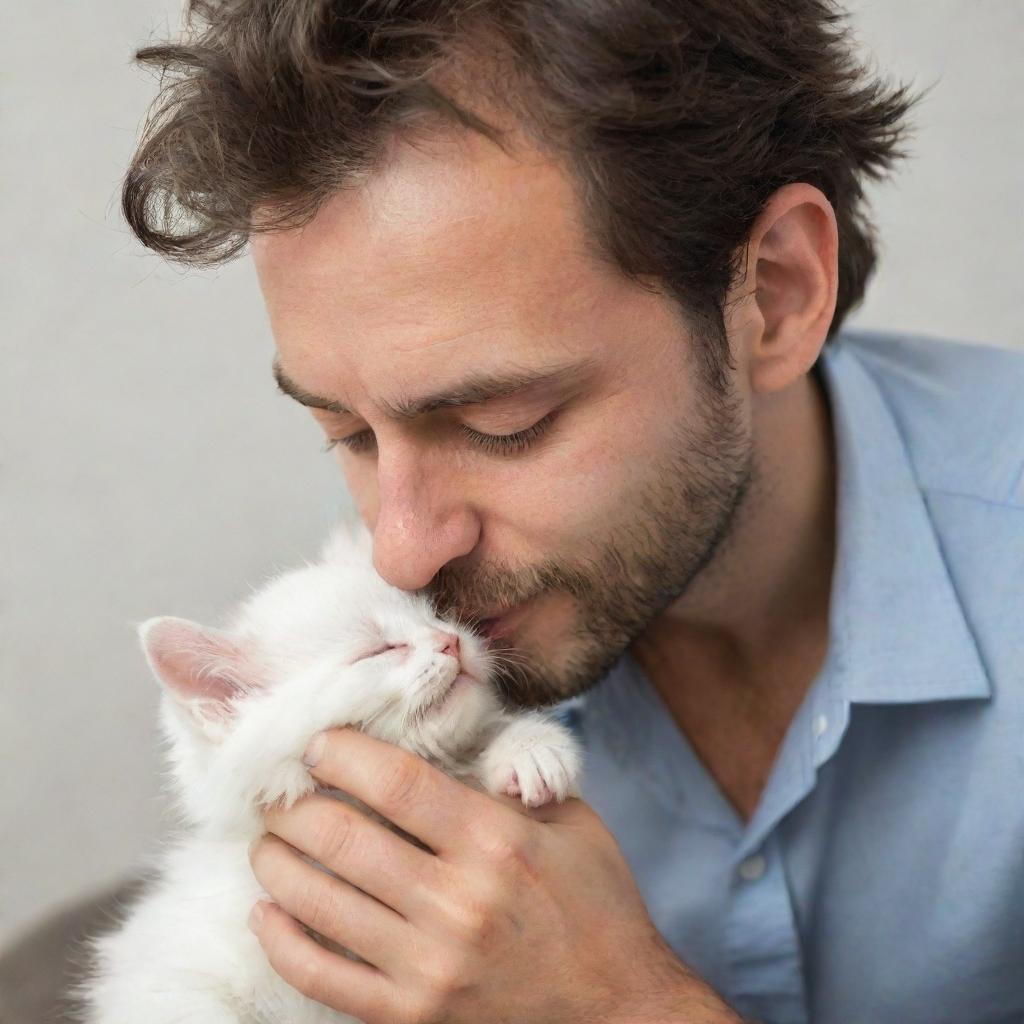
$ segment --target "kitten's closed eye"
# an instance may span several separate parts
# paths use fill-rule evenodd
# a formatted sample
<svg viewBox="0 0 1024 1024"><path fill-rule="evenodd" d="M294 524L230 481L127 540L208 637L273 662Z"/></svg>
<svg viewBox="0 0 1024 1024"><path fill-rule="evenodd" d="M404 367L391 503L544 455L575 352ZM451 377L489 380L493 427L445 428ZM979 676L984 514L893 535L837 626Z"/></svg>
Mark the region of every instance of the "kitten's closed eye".
<svg viewBox="0 0 1024 1024"><path fill-rule="evenodd" d="M373 570L369 534L356 546L342 534L332 541L331 559L275 577L235 613L228 629L218 630L180 619L153 619L139 631L148 659L165 690L161 723L173 747L172 770L189 822L201 830L166 848L162 878L120 930L97 938L96 968L87 992L89 1024L174 1024L217 1021L357 1022L353 1018L324 1014L324 1007L287 989L254 944L245 922L250 906L264 894L252 874L246 851L249 840L264 833L263 811L272 803L290 806L318 787L301 757L313 733L347 724L425 758L446 773L496 795L513 793L530 807L569 796L577 762L557 726L532 719L514 729L490 680L495 663L482 637L436 618L427 599L391 587ZM335 798L353 802L343 791L319 787ZM380 825L402 831L381 818Z"/></svg>
<svg viewBox="0 0 1024 1024"><path fill-rule="evenodd" d="M377 645L355 659L355 662L361 661L394 651L402 652L409 650L410 645L406 644L391 644L383 643Z"/></svg>

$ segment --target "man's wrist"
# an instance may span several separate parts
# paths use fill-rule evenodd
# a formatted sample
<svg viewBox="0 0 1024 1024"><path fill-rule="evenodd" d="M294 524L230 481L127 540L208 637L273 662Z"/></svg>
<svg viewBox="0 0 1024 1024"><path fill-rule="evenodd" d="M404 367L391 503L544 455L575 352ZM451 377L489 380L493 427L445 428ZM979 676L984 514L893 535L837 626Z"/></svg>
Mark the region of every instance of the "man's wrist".
<svg viewBox="0 0 1024 1024"><path fill-rule="evenodd" d="M635 977L632 998L624 998L604 1019L606 1024L764 1024L759 1021L746 1019L732 1009L715 989L688 966L659 936L662 956L650 958L645 978Z"/></svg>
<svg viewBox="0 0 1024 1024"><path fill-rule="evenodd" d="M606 1024L764 1024L752 1019L742 1018L724 1004L720 1007L696 1003L691 999L684 1010L677 1007L661 1010L639 1009L635 1012L626 1012L606 1021Z"/></svg>
<svg viewBox="0 0 1024 1024"><path fill-rule="evenodd" d="M728 1006L714 990L701 981L700 988L695 991L692 984L684 991L674 994L667 994L655 1001L647 1000L642 1004L627 1008L606 1019L606 1024L763 1024L763 1022L742 1017Z"/></svg>

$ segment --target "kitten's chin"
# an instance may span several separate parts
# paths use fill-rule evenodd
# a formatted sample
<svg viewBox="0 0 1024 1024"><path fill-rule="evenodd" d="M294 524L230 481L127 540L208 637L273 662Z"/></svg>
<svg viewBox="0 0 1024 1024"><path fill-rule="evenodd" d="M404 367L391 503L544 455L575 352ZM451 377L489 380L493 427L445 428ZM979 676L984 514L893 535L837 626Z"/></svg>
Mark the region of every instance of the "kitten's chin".
<svg viewBox="0 0 1024 1024"><path fill-rule="evenodd" d="M453 682L443 698L428 708L420 717L419 728L422 733L439 742L453 741L461 745L470 741L484 728L502 708L494 687L462 672Z"/></svg>
<svg viewBox="0 0 1024 1024"><path fill-rule="evenodd" d="M483 685L477 679L470 675L463 672L458 675L452 684L448 692L442 701L442 706L451 701L461 699L465 693L473 687L479 687Z"/></svg>

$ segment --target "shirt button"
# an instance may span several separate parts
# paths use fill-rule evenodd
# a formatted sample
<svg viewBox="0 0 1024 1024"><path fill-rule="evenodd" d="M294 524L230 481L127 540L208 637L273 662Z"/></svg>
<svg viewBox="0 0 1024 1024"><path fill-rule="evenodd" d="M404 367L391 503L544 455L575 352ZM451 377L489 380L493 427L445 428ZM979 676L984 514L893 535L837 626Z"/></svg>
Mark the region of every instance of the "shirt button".
<svg viewBox="0 0 1024 1024"><path fill-rule="evenodd" d="M813 728L814 738L820 738L828 730L828 719L826 715L820 713L814 721Z"/></svg>
<svg viewBox="0 0 1024 1024"><path fill-rule="evenodd" d="M744 880L751 881L759 879L764 873L766 866L765 857L759 854L755 854L742 861L738 869L738 873Z"/></svg>

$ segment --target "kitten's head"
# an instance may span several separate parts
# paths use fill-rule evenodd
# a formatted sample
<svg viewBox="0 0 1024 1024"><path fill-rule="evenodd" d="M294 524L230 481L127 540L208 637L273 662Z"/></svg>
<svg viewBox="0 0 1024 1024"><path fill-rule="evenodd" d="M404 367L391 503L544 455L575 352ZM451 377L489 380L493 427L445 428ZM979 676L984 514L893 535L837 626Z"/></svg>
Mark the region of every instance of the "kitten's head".
<svg viewBox="0 0 1024 1024"><path fill-rule="evenodd" d="M367 733L441 762L455 763L472 748L502 708L492 683L493 661L482 640L466 627L437 618L427 597L387 585L372 567L369 534L359 524L338 526L317 563L273 577L240 607L227 629L216 629L178 618L152 618L140 626L140 637L151 668L165 690L161 721L171 745L171 760L186 810L193 819L210 820L212 792L221 782L249 795L254 803L285 796L295 798L294 781L277 777L285 760L293 773L301 768L297 760L312 733L336 725L353 725Z"/></svg>

